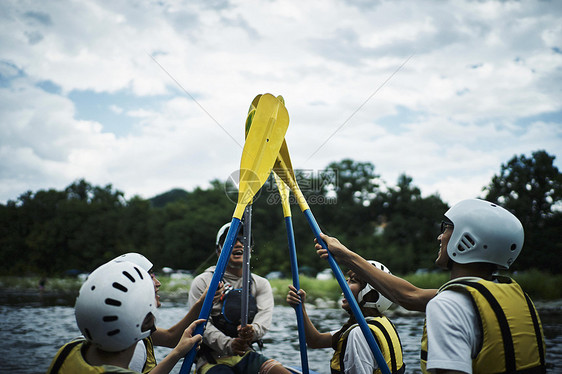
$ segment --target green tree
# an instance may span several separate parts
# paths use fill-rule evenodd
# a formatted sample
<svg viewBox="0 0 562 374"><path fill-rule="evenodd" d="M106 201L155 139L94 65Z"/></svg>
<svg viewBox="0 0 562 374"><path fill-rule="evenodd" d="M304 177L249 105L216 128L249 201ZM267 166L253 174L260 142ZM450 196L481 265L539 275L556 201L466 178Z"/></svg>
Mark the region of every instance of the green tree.
<svg viewBox="0 0 562 374"><path fill-rule="evenodd" d="M371 257L379 259L395 272L404 273L411 272L418 268L427 268L432 266L438 246L436 239L438 234L438 225L447 209L447 205L443 203L439 196L432 195L426 198L422 197L420 189L412 184L413 179L403 173L398 179L396 187L390 187L387 192L378 195L374 204L373 208L377 213L381 233L378 244L373 251L369 252Z"/></svg>
<svg viewBox="0 0 562 374"><path fill-rule="evenodd" d="M512 269L525 269L531 267L537 267L555 272L560 272L557 260L553 262L553 258L559 258L562 253L562 245L560 241L562 206L562 175L554 163L555 156L551 156L543 150L532 152L531 158L524 155L515 156L505 164L501 165L500 173L492 178L491 183L483 189L485 193L484 199L498 203L515 214L522 222L525 232L525 241L524 248Z"/></svg>

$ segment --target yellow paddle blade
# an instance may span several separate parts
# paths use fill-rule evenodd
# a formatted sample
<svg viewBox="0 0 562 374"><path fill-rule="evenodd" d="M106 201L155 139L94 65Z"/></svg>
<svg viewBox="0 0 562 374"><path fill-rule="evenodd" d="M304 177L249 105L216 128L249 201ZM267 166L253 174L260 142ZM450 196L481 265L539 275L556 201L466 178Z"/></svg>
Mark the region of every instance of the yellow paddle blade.
<svg viewBox="0 0 562 374"><path fill-rule="evenodd" d="M258 94L253 100L248 110L248 114L245 127L245 139L247 136L250 128L260 99L262 96L262 94Z"/></svg>
<svg viewBox="0 0 562 374"><path fill-rule="evenodd" d="M263 95L262 94L258 94L253 100L248 111L249 113L252 109L256 109L258 105L259 101Z"/></svg>
<svg viewBox="0 0 562 374"><path fill-rule="evenodd" d="M289 116L284 104L271 94L264 94L260 98L248 132L241 159L239 192L237 205L233 217L241 219L245 207L252 199L267 179L270 173L282 143L289 124Z"/></svg>
<svg viewBox="0 0 562 374"><path fill-rule="evenodd" d="M245 128L245 138L247 137L248 133L253 121L253 119L255 115L256 110L257 109L253 108L249 111L246 121Z"/></svg>
<svg viewBox="0 0 562 374"><path fill-rule="evenodd" d="M291 215L291 211L289 199L290 191L287 185L280 178L274 170L273 176L274 175L280 196L281 201L283 209L284 217L290 217Z"/></svg>
<svg viewBox="0 0 562 374"><path fill-rule="evenodd" d="M278 154L273 168L278 177L282 179L282 180L293 192L301 210L303 212L309 208L305 198L300 189L296 180L293 169L287 145L284 139Z"/></svg>

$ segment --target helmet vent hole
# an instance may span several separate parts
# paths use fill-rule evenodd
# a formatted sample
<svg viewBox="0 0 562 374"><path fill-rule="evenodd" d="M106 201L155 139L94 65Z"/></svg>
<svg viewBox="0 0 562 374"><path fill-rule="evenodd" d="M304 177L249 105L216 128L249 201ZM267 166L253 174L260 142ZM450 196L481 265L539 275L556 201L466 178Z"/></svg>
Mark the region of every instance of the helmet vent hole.
<svg viewBox="0 0 562 374"><path fill-rule="evenodd" d="M119 290L123 292L128 292L128 289L124 286L119 283L115 282L112 285L114 288Z"/></svg>
<svg viewBox="0 0 562 374"><path fill-rule="evenodd" d="M121 302L117 300L111 298L107 298L106 297L105 302L107 305L117 306L121 306Z"/></svg>
<svg viewBox="0 0 562 374"><path fill-rule="evenodd" d="M93 340L90 332L89 329L86 328L85 331L84 330L86 336L88 340Z"/></svg>
<svg viewBox="0 0 562 374"><path fill-rule="evenodd" d="M464 252L465 250L469 250L473 248L475 244L475 240L468 234L464 233L461 238L458 244L457 248L459 252Z"/></svg>
<svg viewBox="0 0 562 374"><path fill-rule="evenodd" d="M142 281L143 277L143 276L139 269L136 267L135 268L135 269Z"/></svg>
<svg viewBox="0 0 562 374"><path fill-rule="evenodd" d="M120 333L120 330L119 329L115 329L115 330L108 331L107 334L108 336L112 336L116 335Z"/></svg>
<svg viewBox="0 0 562 374"><path fill-rule="evenodd" d="M512 251L516 250L517 246L515 243L511 245L510 250Z"/></svg>
<svg viewBox="0 0 562 374"><path fill-rule="evenodd" d="M118 317L116 316L104 316L103 319L104 322L113 322L118 320Z"/></svg>
<svg viewBox="0 0 562 374"><path fill-rule="evenodd" d="M123 273L130 281L134 283L135 281L135 280L132 275L127 272L128 271L123 271Z"/></svg>

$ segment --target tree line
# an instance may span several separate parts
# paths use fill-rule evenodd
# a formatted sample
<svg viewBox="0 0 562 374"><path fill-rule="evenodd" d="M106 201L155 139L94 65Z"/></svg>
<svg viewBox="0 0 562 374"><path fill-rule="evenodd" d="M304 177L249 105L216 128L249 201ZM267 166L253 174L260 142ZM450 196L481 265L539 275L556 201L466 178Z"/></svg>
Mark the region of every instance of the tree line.
<svg viewBox="0 0 562 374"><path fill-rule="evenodd" d="M110 184L103 187L93 185L82 179L76 181L61 191L53 190L28 191L0 206L0 256L5 260L0 263L0 274L24 275L28 274L61 275L77 270L87 272L119 254L133 251L143 253L159 268L165 266L198 272L216 263L215 238L218 228L231 219L236 199L236 188L227 181L213 180L208 189L196 188L190 191L175 189L149 199L136 196L128 199ZM443 214L449 207L437 194L424 197L407 174L401 175L394 186L387 185L375 171L373 163L345 159L329 164L323 172L297 171L297 179L322 230L337 237L349 247L365 257L383 262L395 273L404 274L420 269L431 269L438 250L437 237ZM515 156L503 165L479 196L467 196L496 202L513 212L522 222L525 229L524 249L512 269L521 270L536 268L553 273L561 273L558 263L562 253L562 175L553 162L555 157L540 149L529 156ZM280 270L290 275L290 268L284 219L274 180L270 177L253 202L252 230L255 244L251 260L252 270L262 275L273 270ZM299 265L318 271L329 266L327 262L319 260L314 249L313 236L297 204L292 204L293 218Z"/></svg>

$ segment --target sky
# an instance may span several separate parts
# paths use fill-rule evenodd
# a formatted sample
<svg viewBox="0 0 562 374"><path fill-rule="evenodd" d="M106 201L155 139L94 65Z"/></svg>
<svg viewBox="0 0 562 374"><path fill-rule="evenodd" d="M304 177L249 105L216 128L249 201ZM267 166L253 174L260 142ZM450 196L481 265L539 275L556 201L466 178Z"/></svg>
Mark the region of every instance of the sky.
<svg viewBox="0 0 562 374"><path fill-rule="evenodd" d="M239 168L244 140L244 125L249 104L257 94L270 93L284 97L291 121L285 137L294 169L320 173L329 163L346 159L372 163L382 183L394 187L400 174L409 175L425 197L435 193L451 205L463 199L482 196L482 190L512 157L543 150L555 157L555 165L562 170L562 2L552 1L498 1L236 0L158 0L78 0L4 0L0 2L0 204L15 199L27 191L63 189L81 178L96 186L112 185L129 199L136 195L146 199L175 188L209 188L211 179L225 180Z"/></svg>

